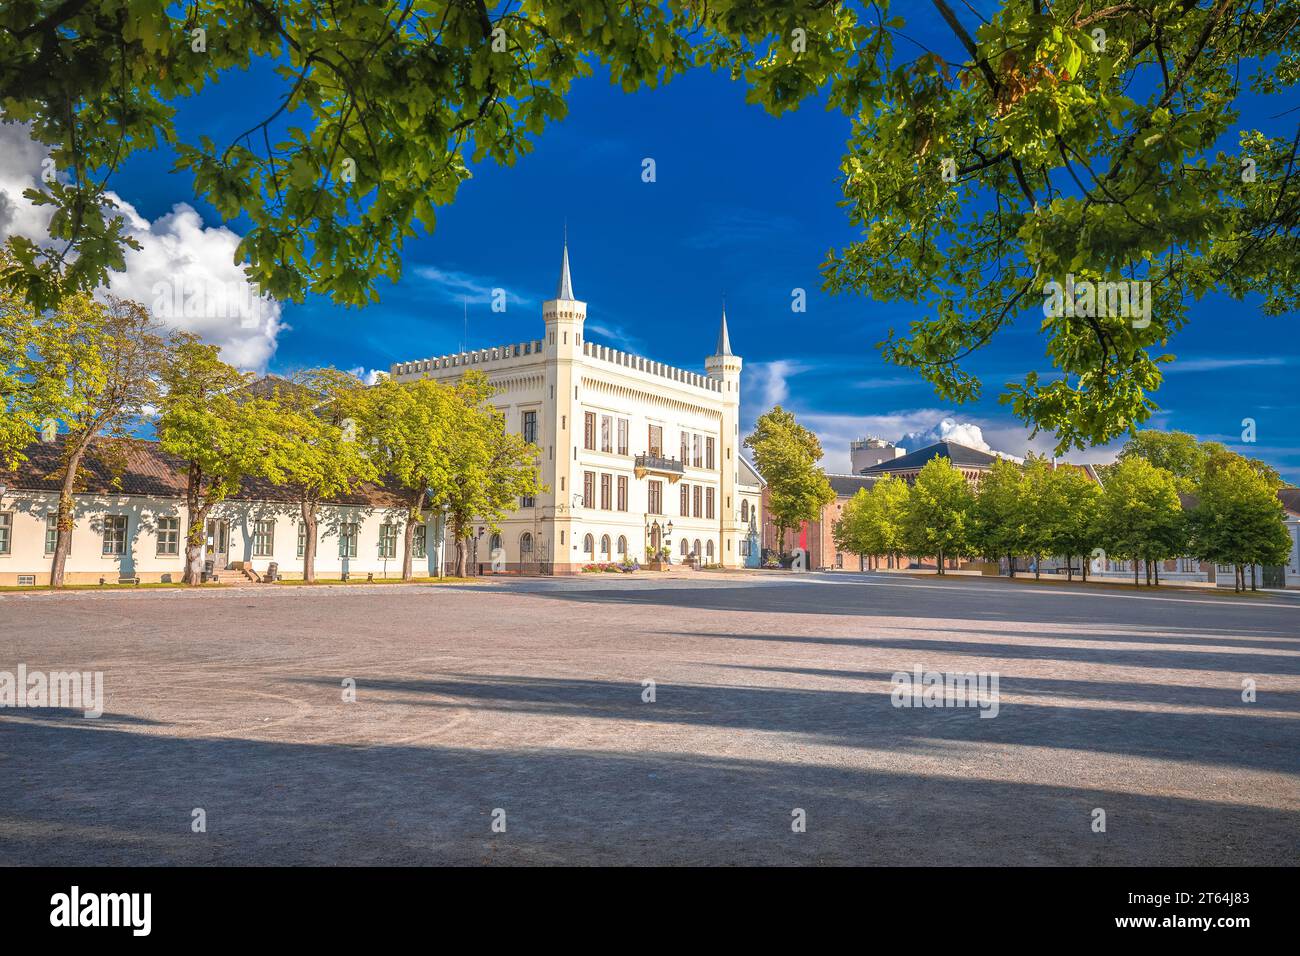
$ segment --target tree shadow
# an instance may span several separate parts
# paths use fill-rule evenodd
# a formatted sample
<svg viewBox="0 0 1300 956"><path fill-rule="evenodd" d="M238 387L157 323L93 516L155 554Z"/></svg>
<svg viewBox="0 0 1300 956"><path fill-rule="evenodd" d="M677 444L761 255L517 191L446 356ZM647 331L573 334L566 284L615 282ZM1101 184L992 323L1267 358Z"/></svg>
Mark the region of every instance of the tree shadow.
<svg viewBox="0 0 1300 956"><path fill-rule="evenodd" d="M12 726L6 733L7 752L17 770L0 777L0 864L95 865L647 864L1070 865L1286 865L1295 860L1300 817L1295 811L1086 788L982 780L970 775L935 777L906 772L754 759L724 759L677 753L397 745L366 748L219 738L188 739L114 730L94 731L53 724ZM1094 809L1106 811L1107 833L1091 832ZM191 832L194 809L205 811L207 832ZM790 829L795 810L806 812L806 833ZM493 834L494 809L505 811L506 832Z"/></svg>

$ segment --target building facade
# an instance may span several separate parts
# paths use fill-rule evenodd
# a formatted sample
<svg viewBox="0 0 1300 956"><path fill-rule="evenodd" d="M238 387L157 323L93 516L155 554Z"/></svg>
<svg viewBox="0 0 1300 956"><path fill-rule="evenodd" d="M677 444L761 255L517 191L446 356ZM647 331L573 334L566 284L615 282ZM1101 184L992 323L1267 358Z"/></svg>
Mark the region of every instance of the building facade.
<svg viewBox="0 0 1300 956"><path fill-rule="evenodd" d="M84 481L74 497L74 526L65 566L66 584L95 584L180 582L183 575L188 518L185 503L186 469L184 461L162 452L156 442L134 439L101 438L93 444L84 462ZM246 478L237 494L211 509L204 528L205 568L214 578L263 580L274 563L281 578L301 580L305 535L294 488ZM0 587L49 584L58 504L63 435L35 443L25 449L26 461L13 471L0 472ZM369 483L319 506L315 571L319 579L400 578L406 506L386 489ZM414 532L414 574L418 577L437 577L444 536L438 515L430 515Z"/></svg>
<svg viewBox="0 0 1300 956"><path fill-rule="evenodd" d="M545 492L520 502L500 523L497 535L477 523L472 546L476 562L500 570L550 574L578 573L586 564L638 560L666 552L674 563L693 558L704 564L743 567L742 545L749 540L748 513L761 506L761 486L750 475L742 482L739 424L742 359L732 353L724 311L714 352L705 359L703 375L590 341L584 331L588 305L574 296L566 243L556 297L543 303L543 338L394 364L389 372L397 382L427 378L451 382L471 370L481 371L498 390L492 401L504 415L508 427L538 447Z"/></svg>

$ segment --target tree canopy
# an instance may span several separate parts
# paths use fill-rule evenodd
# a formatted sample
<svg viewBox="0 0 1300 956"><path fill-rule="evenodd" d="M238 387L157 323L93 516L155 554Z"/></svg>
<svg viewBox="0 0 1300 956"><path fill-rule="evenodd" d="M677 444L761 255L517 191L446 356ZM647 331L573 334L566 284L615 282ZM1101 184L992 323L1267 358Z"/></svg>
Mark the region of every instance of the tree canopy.
<svg viewBox="0 0 1300 956"><path fill-rule="evenodd" d="M785 530L796 528L803 522L817 519L825 505L834 500L835 493L818 463L823 456L821 445L816 435L797 422L793 414L778 405L757 419L754 431L744 439L744 446L752 451L755 466L767 483L769 494L766 509L777 529L778 546L784 548Z"/></svg>

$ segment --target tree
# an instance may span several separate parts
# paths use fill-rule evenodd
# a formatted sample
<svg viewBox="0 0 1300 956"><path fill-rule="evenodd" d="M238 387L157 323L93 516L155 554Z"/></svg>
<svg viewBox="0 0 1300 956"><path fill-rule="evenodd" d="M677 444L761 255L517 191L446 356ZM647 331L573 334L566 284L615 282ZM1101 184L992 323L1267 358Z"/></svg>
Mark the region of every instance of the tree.
<svg viewBox="0 0 1300 956"><path fill-rule="evenodd" d="M1024 479L1024 495L1022 502L1023 526L1025 530L1024 545L1026 552L1033 555L1035 579L1041 579L1041 565L1044 556L1053 554L1057 536L1066 519L1066 503L1056 494L1053 482L1054 464L1044 457L1030 454L1023 467Z"/></svg>
<svg viewBox="0 0 1300 956"><path fill-rule="evenodd" d="M1066 464L1053 470L1049 483L1054 502L1051 541L1051 552L1065 556L1067 565L1067 580L1072 580L1073 569L1071 556L1080 556L1083 579L1087 580L1088 560L1099 542L1098 514L1102 493L1101 487L1081 469Z"/></svg>
<svg viewBox="0 0 1300 956"><path fill-rule="evenodd" d="M1102 494L1098 518L1098 535L1106 551L1113 556L1134 562L1134 585L1139 586L1138 564L1186 553L1186 528L1181 504L1173 474L1135 457L1119 461L1108 477Z"/></svg>
<svg viewBox="0 0 1300 956"><path fill-rule="evenodd" d="M784 553L785 532L819 517L824 506L834 500L835 493L821 468L817 464L824 454L815 434L798 424L793 414L778 405L757 419L754 432L745 438L744 446L752 451L755 466L767 483L769 492L768 512L776 527L779 546Z"/></svg>
<svg viewBox="0 0 1300 956"><path fill-rule="evenodd" d="M936 555L937 574L943 575L945 556L959 554L967 546L972 528L974 497L964 475L945 457L933 458L924 465L911 488L902 514L901 531L907 549L919 555Z"/></svg>
<svg viewBox="0 0 1300 956"><path fill-rule="evenodd" d="M467 570L468 544L476 518L493 532L499 530L499 520L517 507L519 497L536 495L547 490L541 482L538 470L539 450L520 436L507 430L504 415L488 403L495 390L482 372L469 372L453 386L456 397L450 462L451 476L444 498L437 502L445 508L456 550L455 577L465 577Z"/></svg>
<svg viewBox="0 0 1300 956"><path fill-rule="evenodd" d="M284 477L277 464L283 460L283 450L276 454L276 446L283 441L276 403L242 393L252 378L220 360L218 346L204 344L190 334L176 334L161 370L162 394L156 430L161 449L186 460L187 533L185 540L184 584L201 583L204 560L204 536L208 515L214 507L238 491L245 477L261 475L279 483Z"/></svg>
<svg viewBox="0 0 1300 956"><path fill-rule="evenodd" d="M355 419L360 409L362 385L353 375L330 368L307 370L276 389L274 396L274 423L284 440L276 444L269 466L288 483L297 487L300 513L304 528L303 577L307 583L315 581L315 558L318 540L318 516L320 503L349 493L360 484L376 479L378 472L365 447L355 439Z"/></svg>
<svg viewBox="0 0 1300 956"><path fill-rule="evenodd" d="M100 437L124 437L158 401L161 365L165 355L165 343L147 310L140 304L110 296L103 304L78 293L41 319L39 331L31 343L31 366L39 368L45 393L41 402L66 431L59 468L60 488L56 522L56 543L51 565L51 587L62 587L73 522L73 495L81 480L81 471L87 455L95 454L114 470L121 471L121 447L96 442Z"/></svg>
<svg viewBox="0 0 1300 956"><path fill-rule="evenodd" d="M1294 4L1185 0L1163 3L1033 3L1004 0L975 31L965 27L972 15L946 0L932 0L952 39L917 55L907 23L868 4L875 25L849 23L823 41L835 47L851 34L860 55L830 69L829 101L854 117L853 136L842 166L844 199L863 238L828 256L823 272L829 291L866 293L878 301L906 302L924 317L880 344L888 361L917 370L947 400L977 399L983 386L962 362L1028 313L1039 313L1046 353L1058 374L1042 380L1033 370L1001 396L1027 424L1056 433L1058 451L1106 442L1150 418L1167 362L1166 343L1186 322L1189 302L1214 291L1240 300L1258 294L1264 314L1283 315L1300 304L1300 132L1284 117L1274 133L1242 125L1237 100L1246 93L1285 94L1296 81L1300 40ZM774 78L773 88L757 91L768 108L787 110L812 93L825 61L806 63L779 49L751 69ZM758 45L726 38L712 56L719 65ZM1124 283L1104 289L1102 309L1084 283ZM1067 293L1080 309L1062 310Z"/></svg>
<svg viewBox="0 0 1300 956"><path fill-rule="evenodd" d="M0 467L12 469L25 458L23 451L50 410L48 396L42 396L42 390L52 390L57 394L60 388L32 357L38 351L43 325L29 304L0 287ZM0 269L4 258L0 253Z"/></svg>
<svg viewBox="0 0 1300 956"><path fill-rule="evenodd" d="M11 240L18 267L7 277L43 309L73 290L92 291L123 266L123 247L131 244L110 197L110 175L136 152L168 143L177 151L177 167L193 174L195 191L227 219L246 215L250 225L239 248L251 280L273 296L296 299L311 291L354 306L377 300L376 281L400 275L402 243L419 228L433 232L437 207L452 202L472 163L488 159L507 165L528 152L546 123L564 118L569 85L602 61L628 92L685 71L691 60L682 11L642 2L615 13L596 1L507 7L454 0L423 0L390 8L359 0L334 0L326 8L315 0L200 0L181 6L146 0L13 0L0 8L0 93L7 119L31 123L33 136L48 146L61 176L38 193L38 201L54 208L49 244ZM177 99L196 95L226 74L249 69L250 62L277 75L249 105L248 129L220 144L175 119Z"/></svg>
<svg viewBox="0 0 1300 956"><path fill-rule="evenodd" d="M406 519L404 524L402 580L413 579L414 527L423 520L424 509L430 500L446 501L451 495L453 451L451 445L462 437L453 429L458 423L455 408L460 399L452 387L426 378L402 385L390 379L384 379L367 391L360 413L360 429L363 441L386 481L400 489L406 501Z"/></svg>
<svg viewBox="0 0 1300 956"><path fill-rule="evenodd" d="M1200 442L1191 434L1176 431L1166 432L1145 428L1132 436L1118 453L1120 458L1141 457L1158 467L1164 468L1173 474L1180 491L1188 492L1197 487L1207 469L1213 462L1229 458L1244 462L1272 483L1275 489L1285 485L1276 469L1261 460L1248 458L1230 450L1221 443L1212 441Z"/></svg>
<svg viewBox="0 0 1300 956"><path fill-rule="evenodd" d="M833 530L837 547L866 556L874 562L882 555L896 556L902 545L900 524L902 511L907 499L908 489L906 482L894 476L883 476L869 489L860 489L846 505Z"/></svg>
<svg viewBox="0 0 1300 956"><path fill-rule="evenodd" d="M1243 460L1223 459L1207 469L1197 489L1197 500L1189 515L1191 551L1202 559L1235 567L1234 590L1244 589L1244 565L1250 565L1252 570L1251 589L1255 591L1254 566L1285 563L1292 547L1292 541L1284 523L1285 513L1269 480Z"/></svg>
<svg viewBox="0 0 1300 956"><path fill-rule="evenodd" d="M989 557L1006 557L1010 576L1015 577L1016 556L1031 551L1029 525L1035 519L1029 506L1025 470L1016 462L1005 459L997 459L979 481L973 506L970 533L970 544L980 553Z"/></svg>

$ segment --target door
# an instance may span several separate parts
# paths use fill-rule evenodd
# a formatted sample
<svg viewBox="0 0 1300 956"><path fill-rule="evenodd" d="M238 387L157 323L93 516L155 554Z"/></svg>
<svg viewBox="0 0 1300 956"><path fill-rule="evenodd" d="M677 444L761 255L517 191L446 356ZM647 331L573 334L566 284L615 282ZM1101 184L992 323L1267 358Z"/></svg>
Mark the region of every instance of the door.
<svg viewBox="0 0 1300 956"><path fill-rule="evenodd" d="M205 543L205 562L211 562L212 570L217 571L224 569L228 562L229 538L229 522L225 520L211 519L207 521Z"/></svg>

